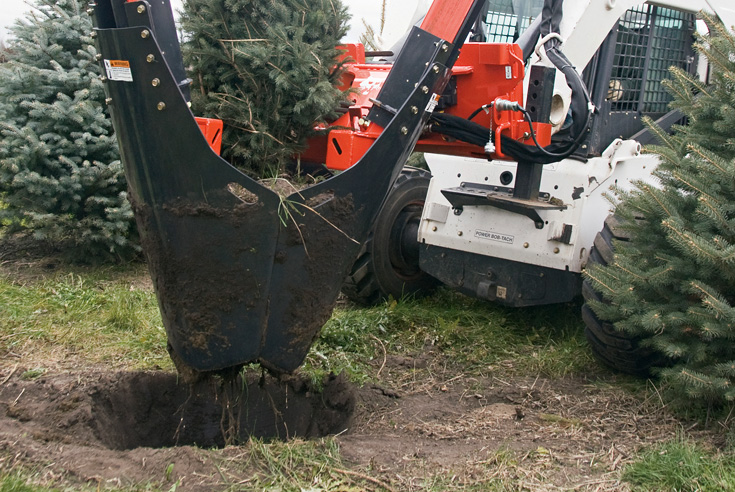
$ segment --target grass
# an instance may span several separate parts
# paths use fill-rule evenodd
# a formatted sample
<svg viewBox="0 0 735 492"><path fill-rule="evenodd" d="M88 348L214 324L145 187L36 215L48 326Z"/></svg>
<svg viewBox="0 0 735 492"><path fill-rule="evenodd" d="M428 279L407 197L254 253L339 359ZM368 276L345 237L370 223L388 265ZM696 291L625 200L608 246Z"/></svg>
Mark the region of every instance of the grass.
<svg viewBox="0 0 735 492"><path fill-rule="evenodd" d="M429 298L418 300L391 301L375 307L358 309L353 307L338 308L325 327L309 355L305 368L318 378L329 372L346 372L354 382L361 383L374 378L375 361L389 354L405 354L419 356L428 352L439 356L452 366L461 366L464 374L479 375L490 371L496 374L515 375L521 374L560 377L596 367L585 341L582 324L578 314L579 306L575 304L515 310L468 298L447 289Z"/></svg>
<svg viewBox="0 0 735 492"><path fill-rule="evenodd" d="M0 471L0 492L95 492L103 489L97 484L93 485L79 485L81 484L57 486L44 484L49 481L44 479L41 473L30 470L15 470L6 474ZM104 490L108 492L175 492L175 488L169 487L160 488L153 484L141 484L137 486L126 488L115 488L105 487Z"/></svg>
<svg viewBox="0 0 735 492"><path fill-rule="evenodd" d="M54 489L33 485L31 485L29 477L25 477L17 472L10 475L0 476L0 492L50 492Z"/></svg>
<svg viewBox="0 0 735 492"><path fill-rule="evenodd" d="M166 339L154 295L150 289L138 283L144 267L137 265L124 268L88 270L19 282L8 276L0 276L0 348L23 361L63 360L70 356L92 363L140 369L173 368L165 349ZM40 366L33 371L43 371Z"/></svg>
<svg viewBox="0 0 735 492"><path fill-rule="evenodd" d="M534 452L520 453L503 447L483 462L464 464L468 469L461 476L450 468L438 469L433 465L415 462L416 475L390 484L381 479L375 470L355 471L341 459L338 443L333 437L311 441L267 442L255 439L219 459L217 468L225 484L220 490L232 491L327 492L388 492L401 490L491 492L530 490L543 490L543 482L539 482L538 471L553 461L548 451L541 447ZM732 452L714 451L682 436L646 449L635 461L624 468L622 479L629 487L619 486L624 490L647 492L661 491L694 492L716 492L735 490L735 456ZM99 490L95 485L58 487L45 485L39 473L26 470L18 470L7 473L0 472L0 492L64 492L74 490L90 491ZM142 484L131 488L104 488L108 491L123 492L136 490L175 492L175 484L162 487L152 484Z"/></svg>
<svg viewBox="0 0 735 492"><path fill-rule="evenodd" d="M301 371L318 382L327 374L345 372L357 385L378 381L385 387L395 383L387 361L391 358L430 359L430 365L412 370L417 379L428 377L439 365L446 373L472 376L561 378L573 374L605 373L593 360L586 345L578 304L512 310L443 290L428 299L391 301L369 309L340 304L313 346ZM166 339L154 295L142 264L121 267L76 270L72 273L0 273L0 353L10 354L6 364L22 366L16 375L25 380L37 379L63 365L103 365L113 368L174 370L165 349ZM441 468L415 457L410 463L410 476L394 475L387 480L381 470L368 467L356 469L342 460L336 438L307 441L269 442L254 440L216 455L221 478L228 490L379 492L396 490L417 491L517 491L529 484L542 491L546 471L556 466L553 458L541 447L535 452L521 452L502 448L479 461ZM649 448L624 469L623 479L635 490L735 490L735 460L732 454L713 450L679 437L673 441ZM73 489L51 487L36 473L15 468L0 472L0 492L43 492ZM541 424L573 431L578 425L577 418L539 412ZM175 490L175 484L149 483L133 488L137 490ZM636 392L644 384L623 379ZM90 486L72 490L97 490Z"/></svg>
<svg viewBox="0 0 735 492"><path fill-rule="evenodd" d="M636 491L659 491L668 490L682 492L718 492L735 490L735 455L732 451L728 452L709 449L694 441L679 436L674 440L652 447L644 451L637 461L627 466L623 474L623 479L633 485Z"/></svg>
<svg viewBox="0 0 735 492"><path fill-rule="evenodd" d="M252 439L237 452L220 461L218 471L229 485L225 490L231 491L328 492L390 492L419 490L429 492L459 491L478 492L527 491L518 479L522 476L533 482L533 468L541 465L549 458L542 453L519 453L503 448L484 461L464 464L461 471L448 466L437 469L436 465L417 460L413 465L414 475L405 477L397 476L389 483L380 477L379 470L371 468L361 471L350 469L350 465L342 460L337 442L333 437L310 441L294 440L287 442L266 442Z"/></svg>
<svg viewBox="0 0 735 492"><path fill-rule="evenodd" d="M488 460L468 465L478 479L460 478L454 469L437 470L434 465L416 462L417 477L399 477L398 483L389 483L380 478L377 470L368 469L363 471L354 470L342 460L337 442L333 437L309 441L295 440L287 442L270 442L254 439L218 459L217 469L224 485L216 490L231 492L239 491L296 492L391 492L419 490L429 492L460 491L471 492L499 492L528 490L519 483L519 475L530 478L533 473L523 468L542 464L533 453L523 455L502 448ZM108 492L129 492L138 491L161 492L176 492L177 484L162 486L152 483L123 488L93 485L48 485L41 473L30 470L15 470L8 473L0 473L0 492L59 492L104 490Z"/></svg>
<svg viewBox="0 0 735 492"><path fill-rule="evenodd" d="M477 374L491 370L505 374L539 374L555 377L584 370L594 365L584 339L576 305L570 305L514 310L471 299L450 291L443 291L427 299L394 301L370 308L341 307L337 309L309 354L303 370L319 381L325 374L345 372L353 382L362 383L373 378L376 372L375 361L390 353L417 355L429 351L440 356L453 365L461 365L466 374ZM58 357L62 359L70 354L87 361L140 369L173 368L165 350L166 338L153 291L139 280L146 277L143 265L123 267L85 270L19 282L8 276L0 276L0 348L28 360L43 359L55 351L64 351Z"/></svg>

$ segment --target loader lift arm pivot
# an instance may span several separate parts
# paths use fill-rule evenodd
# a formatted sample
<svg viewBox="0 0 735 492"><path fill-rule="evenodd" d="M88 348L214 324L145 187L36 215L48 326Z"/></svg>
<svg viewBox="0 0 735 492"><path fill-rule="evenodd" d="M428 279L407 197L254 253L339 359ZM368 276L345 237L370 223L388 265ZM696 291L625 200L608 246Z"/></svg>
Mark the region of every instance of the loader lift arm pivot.
<svg viewBox="0 0 735 492"><path fill-rule="evenodd" d="M157 15L158 9L171 9L167 0L155 1L99 0L92 5L101 64L106 72L105 86L129 186L129 192L174 361L189 370L181 374L218 371L256 361L275 372L291 372L302 363L314 338L331 314L343 279L368 233L388 191L423 130L433 108L434 95L442 93L459 50L484 0L435 1L436 9L453 9L455 23L437 22L441 38L424 29L415 29L408 45L421 48L404 56L411 57L411 65L423 67L409 86L395 78L385 82L382 92L399 98L390 104L397 111L387 116L380 135L355 166L337 176L284 199L232 167L211 150L188 107L181 75L176 72L180 57L164 46L172 46L170 30L155 22L172 22L171 15ZM282 222L278 212L285 200L294 211Z"/></svg>

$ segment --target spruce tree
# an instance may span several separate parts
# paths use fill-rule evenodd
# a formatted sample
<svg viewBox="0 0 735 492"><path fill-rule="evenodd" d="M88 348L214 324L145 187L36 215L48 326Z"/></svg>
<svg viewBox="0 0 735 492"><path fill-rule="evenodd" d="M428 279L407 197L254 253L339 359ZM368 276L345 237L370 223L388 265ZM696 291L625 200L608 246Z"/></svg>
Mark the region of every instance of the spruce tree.
<svg viewBox="0 0 735 492"><path fill-rule="evenodd" d="M32 10L10 30L13 36L8 42L7 62L0 65L0 203L0 216L8 229L31 231L34 238L62 246L79 257L127 255L136 248L130 237L134 230L133 215L125 194L126 186L111 123L105 112L105 98L91 33L92 25L83 0L36 0Z"/></svg>
<svg viewBox="0 0 735 492"><path fill-rule="evenodd" d="M647 150L661 155L653 183L639 182L631 193L620 193L621 200L616 210L631 238L629 242L616 243L615 261L607 267L591 268L586 275L607 302L591 305L600 318L613 322L616 328L666 356L671 365L658 371L676 396L683 396L689 401L717 405L735 401L735 36L712 18L705 17L711 34L699 40L697 48L712 64L711 84L706 85L679 69L672 69L672 79L666 83L675 99L671 106L678 109L688 118L688 125L677 128L672 136L648 122L663 144Z"/></svg>
<svg viewBox="0 0 735 492"><path fill-rule="evenodd" d="M4 40L0 38L0 63L5 63L7 60L7 47Z"/></svg>
<svg viewBox="0 0 735 492"><path fill-rule="evenodd" d="M182 45L185 62L191 73L193 110L195 114L222 119L225 124L222 155L234 165L257 177L271 177L278 174L293 155L302 149L315 124L333 117L344 95L337 87L342 73L337 61L341 52L336 48L346 31L348 16L346 8L337 0L186 0L181 20L186 42Z"/></svg>

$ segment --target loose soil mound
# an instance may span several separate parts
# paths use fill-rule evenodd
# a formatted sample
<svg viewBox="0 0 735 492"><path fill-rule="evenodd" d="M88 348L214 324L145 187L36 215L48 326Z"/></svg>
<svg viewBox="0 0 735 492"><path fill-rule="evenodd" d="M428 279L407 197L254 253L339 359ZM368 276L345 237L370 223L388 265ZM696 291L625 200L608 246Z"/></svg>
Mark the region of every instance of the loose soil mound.
<svg viewBox="0 0 735 492"><path fill-rule="evenodd" d="M295 377L277 379L257 375L232 381L210 380L191 386L178 382L175 374L156 372L63 374L46 376L30 381L22 379L18 369L0 387L0 455L11 457L16 463L33 467L48 467L48 472L57 475L68 473L84 481L93 480L131 485L142 481L159 480L169 464L174 463L175 475L172 479L209 489L216 470L205 449L224 446L227 439L244 442L249 436L268 439L315 438L347 430L354 407L354 393L342 377L330 377L319 392L307 382Z"/></svg>

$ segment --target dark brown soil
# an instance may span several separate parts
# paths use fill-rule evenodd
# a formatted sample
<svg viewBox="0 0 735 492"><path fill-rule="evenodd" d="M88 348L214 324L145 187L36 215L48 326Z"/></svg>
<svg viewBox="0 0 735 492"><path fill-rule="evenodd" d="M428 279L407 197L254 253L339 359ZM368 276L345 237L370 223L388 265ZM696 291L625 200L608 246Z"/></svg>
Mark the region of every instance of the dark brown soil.
<svg viewBox="0 0 735 492"><path fill-rule="evenodd" d="M192 491L230 490L252 478L250 449L246 443L221 448L227 439L245 441L248 436L290 440L335 435L345 462L342 466L353 477L371 477L369 490L420 491L439 473L461 489L461 484L473 484L478 491L483 481L503 479L517 490L541 491L558 490L609 491L630 490L620 479L620 472L642 446L671 439L683 432L717 443L716 432L700 431L698 425L674 419L652 390L648 397L626 391L624 380L606 372L558 378L508 376L509 370L488 367L482 376L469 376L429 348L423 353L412 355L385 354L374 361L375 380L359 388L340 378L328 378L320 391L298 376L278 379L256 373L229 385L216 378L185 385L173 373L118 371L89 366L69 352L39 354L0 353L0 470L30 469L45 482L72 490L83 484L137 488L153 482L163 490ZM3 269L19 279L31 281L54 269L52 260L13 260L12 267L3 263ZM43 355L47 372L34 380L28 372Z"/></svg>
<svg viewBox="0 0 735 492"><path fill-rule="evenodd" d="M179 482L178 490L219 490L242 477L220 466L232 454L243 453L239 445L222 448L232 417L239 427L239 440L252 436L281 439L306 438L337 434L342 456L356 470L368 470L395 490L422 490L416 481L441 471L465 481L488 472L489 467L526 490L577 489L582 490L620 490L619 471L641 445L673 438L681 425L652 401L642 401L606 381L577 377L562 379L449 376L425 358L386 357L379 381L357 389L340 378L328 378L321 393L295 376L280 380L255 374L242 384L243 392L231 392L218 380L203 381L192 387L179 383L175 374L160 372L71 372L45 375L35 380L22 380L19 366L0 370L0 463L4 467L29 466L67 484L90 482L127 486L153 481L157 483ZM499 461L499 451L514 454L513 466ZM163 476L172 463L173 473Z"/></svg>
<svg viewBox="0 0 735 492"><path fill-rule="evenodd" d="M318 391L308 382L295 377L276 378L253 374L244 381L237 379L227 382L214 378L191 385L180 382L175 374L163 372L87 372L46 375L34 380L23 380L23 370L16 367L3 378L0 394L0 463L5 466L44 467L55 476L68 475L72 481L97 481L128 486L141 482L159 481L168 464L174 463L173 481L181 480L185 490L213 490L220 479L213 464L212 448L223 448L228 438L235 444L247 441L249 437L276 439L312 438L341 433L348 429L355 405L354 392L342 377L329 377Z"/></svg>

